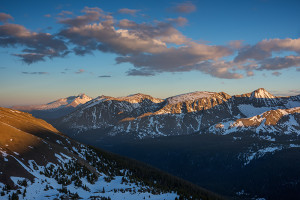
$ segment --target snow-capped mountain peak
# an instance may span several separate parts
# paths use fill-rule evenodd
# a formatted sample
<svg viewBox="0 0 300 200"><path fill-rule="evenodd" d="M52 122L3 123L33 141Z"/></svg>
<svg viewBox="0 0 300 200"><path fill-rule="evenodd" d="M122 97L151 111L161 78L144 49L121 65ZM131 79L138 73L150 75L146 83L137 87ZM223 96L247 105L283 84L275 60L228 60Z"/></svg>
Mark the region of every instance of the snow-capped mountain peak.
<svg viewBox="0 0 300 200"><path fill-rule="evenodd" d="M76 96L70 96L65 98L61 98L57 100L50 102L46 104L37 105L23 106L17 106L11 107L14 109L16 109L24 111L40 110L44 110L57 109L65 107L74 107L74 108L91 100L93 99L84 94L80 94Z"/></svg>
<svg viewBox="0 0 300 200"><path fill-rule="evenodd" d="M89 101L93 99L93 98L90 97L84 94L80 94L76 96L75 96L74 100L67 106L70 106L75 107L79 105L84 104Z"/></svg>
<svg viewBox="0 0 300 200"><path fill-rule="evenodd" d="M274 96L267 91L263 88L260 88L252 92L250 97L253 98L275 98L275 96Z"/></svg>
<svg viewBox="0 0 300 200"><path fill-rule="evenodd" d="M29 112L34 115L34 116L39 117L46 119L55 118L63 116L75 110L77 107L86 103L93 99L93 98L90 97L84 94L78 94L80 95L65 97L67 98L61 98L57 100L44 104L39 105L19 106L13 106L12 109L15 109L23 111Z"/></svg>

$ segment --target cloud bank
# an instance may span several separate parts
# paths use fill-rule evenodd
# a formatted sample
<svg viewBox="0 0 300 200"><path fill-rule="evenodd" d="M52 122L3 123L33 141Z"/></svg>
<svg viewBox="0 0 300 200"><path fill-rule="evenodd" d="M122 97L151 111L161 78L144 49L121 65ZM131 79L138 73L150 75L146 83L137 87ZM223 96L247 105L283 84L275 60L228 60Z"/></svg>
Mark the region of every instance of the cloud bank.
<svg viewBox="0 0 300 200"><path fill-rule="evenodd" d="M253 76L255 71L271 71L276 76L282 74L279 70L300 67L300 38L294 39L289 38L281 39L276 38L263 40L251 45L238 40L234 41L229 41L227 45L215 45L203 44L185 36L179 31L178 27L186 25L188 21L185 17L169 18L160 21L156 20L151 22L138 22L127 19L115 19L113 15L98 8L85 7L78 16L69 11L64 11L58 14L57 23L62 26L58 33L52 34L41 32L34 32L21 25L16 24L6 23L9 19L14 19L8 14L0 13L0 21L6 22L0 26L0 47L23 47L22 52L13 54L25 63L29 64L59 57L64 57L71 53L81 56L88 54L92 54L96 51L114 53L116 56L116 64L129 63L133 66L127 73L128 76L154 76L161 73L197 71L207 74L213 77L225 79L238 79ZM179 13L187 13L195 11L196 7L190 2L174 5L173 10ZM135 15L139 10L124 8L117 12L124 14ZM79 74L84 72L83 68L75 73ZM285 56L276 56L274 55L284 53ZM232 60L228 60L228 56L234 57ZM299 68L295 69L299 72Z"/></svg>

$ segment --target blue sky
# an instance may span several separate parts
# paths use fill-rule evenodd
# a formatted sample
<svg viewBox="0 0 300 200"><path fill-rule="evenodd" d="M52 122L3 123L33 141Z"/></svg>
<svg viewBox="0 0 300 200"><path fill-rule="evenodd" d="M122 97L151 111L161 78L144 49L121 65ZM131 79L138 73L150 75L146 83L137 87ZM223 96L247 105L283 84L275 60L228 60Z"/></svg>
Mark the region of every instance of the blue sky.
<svg viewBox="0 0 300 200"><path fill-rule="evenodd" d="M293 95L300 94L300 25L297 21L300 17L300 1L251 0L247 1L136 1L102 1L98 0L78 1L1 1L0 10L0 106L7 106L45 103L59 98L82 93L95 97L100 95L123 96L140 92L163 98L173 95L195 91L223 91L231 95L249 92L262 87L276 95Z"/></svg>

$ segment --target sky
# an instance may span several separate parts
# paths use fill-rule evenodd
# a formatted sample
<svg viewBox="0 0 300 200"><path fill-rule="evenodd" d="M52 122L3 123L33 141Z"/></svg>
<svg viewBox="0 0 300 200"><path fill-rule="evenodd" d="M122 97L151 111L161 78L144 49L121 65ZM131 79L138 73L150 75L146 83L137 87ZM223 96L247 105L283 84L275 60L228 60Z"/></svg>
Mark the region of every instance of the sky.
<svg viewBox="0 0 300 200"><path fill-rule="evenodd" d="M46 103L64 97L84 93L92 97L106 95L118 97L138 93L143 93L162 98L195 91L225 92L231 95L247 93L259 88L264 88L274 95L300 95L300 0L227 0L164 1L84 0L19 1L13 0L2 0L0 6L0 106L26 105Z"/></svg>

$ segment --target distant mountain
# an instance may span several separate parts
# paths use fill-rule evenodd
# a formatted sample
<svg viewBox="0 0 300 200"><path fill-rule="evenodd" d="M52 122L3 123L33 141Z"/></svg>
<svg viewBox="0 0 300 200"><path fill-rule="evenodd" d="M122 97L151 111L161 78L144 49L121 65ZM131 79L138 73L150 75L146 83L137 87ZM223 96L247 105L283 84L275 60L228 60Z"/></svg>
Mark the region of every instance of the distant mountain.
<svg viewBox="0 0 300 200"><path fill-rule="evenodd" d="M235 95L238 97L248 97L252 99L256 99L263 98L268 99L277 98L263 88L260 88L250 93L248 93L240 95Z"/></svg>
<svg viewBox="0 0 300 200"><path fill-rule="evenodd" d="M84 94L80 94L76 96L65 97L67 98L62 98L52 102L45 104L39 105L19 106L13 106L12 109L14 109L26 112L33 114L33 116L45 119L52 119L61 117L73 111L79 106L93 99Z"/></svg>
<svg viewBox="0 0 300 200"><path fill-rule="evenodd" d="M139 94L118 98L103 96L96 98L80 107L76 110L60 119L55 121L55 126L69 133L77 136L86 132L91 132L113 136L120 135L126 135L129 137L141 138L165 136L176 135L186 135L199 132L203 133L226 134L235 130L231 127L237 127L239 131L250 128L250 126L240 122L254 119L258 115L262 115L264 112L274 110L286 110L293 108L300 107L300 95L288 97L275 97L264 89L261 88L250 93L239 95L231 96L223 92L218 93L212 92L195 92L162 99L154 98L148 95ZM298 109L291 116L297 115L292 128L282 128L287 124L279 123L266 124L269 128L263 128L257 123L252 123L251 130L258 132L273 132L273 130L288 130L292 133L300 134L300 127L298 117ZM260 123L266 123L261 120Z"/></svg>
<svg viewBox="0 0 300 200"><path fill-rule="evenodd" d="M72 140L65 136L43 120L32 117L30 114L10 109L0 107L0 199L80 199L100 199L104 200L111 199L173 199L177 198L192 199L220 199L222 198L214 194L192 184L135 161L102 151L79 143Z"/></svg>

